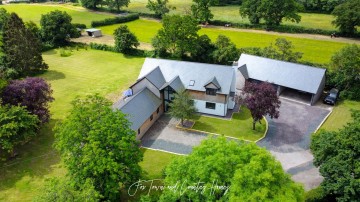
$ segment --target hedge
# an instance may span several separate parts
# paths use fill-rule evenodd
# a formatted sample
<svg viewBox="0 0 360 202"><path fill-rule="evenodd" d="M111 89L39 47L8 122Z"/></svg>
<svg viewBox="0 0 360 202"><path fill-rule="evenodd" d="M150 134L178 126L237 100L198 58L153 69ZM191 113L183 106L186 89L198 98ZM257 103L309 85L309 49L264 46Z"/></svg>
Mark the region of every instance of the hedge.
<svg viewBox="0 0 360 202"><path fill-rule="evenodd" d="M89 46L90 46L91 49L106 51L112 52L116 52L114 47L109 45L104 44L100 44L91 42Z"/></svg>
<svg viewBox="0 0 360 202"><path fill-rule="evenodd" d="M270 30L265 24L256 24L258 25L243 23L234 23L218 20L213 20L209 22L211 23L209 24L219 26L224 26L227 24L231 24L231 27L249 29L265 30L270 31L268 30L275 31L285 33L302 33L313 34L326 35L330 36L333 33L338 33L338 31L334 30L325 30L319 29L307 28L299 26L289 25L281 25L274 27L273 26ZM355 37L359 38L360 37L360 33L356 33L351 37Z"/></svg>
<svg viewBox="0 0 360 202"><path fill-rule="evenodd" d="M122 23L127 22L133 21L139 19L139 14L135 13L133 14L129 14L125 16L121 16L112 18L108 18L100 21L92 21L91 24L92 27L96 27L110 25Z"/></svg>

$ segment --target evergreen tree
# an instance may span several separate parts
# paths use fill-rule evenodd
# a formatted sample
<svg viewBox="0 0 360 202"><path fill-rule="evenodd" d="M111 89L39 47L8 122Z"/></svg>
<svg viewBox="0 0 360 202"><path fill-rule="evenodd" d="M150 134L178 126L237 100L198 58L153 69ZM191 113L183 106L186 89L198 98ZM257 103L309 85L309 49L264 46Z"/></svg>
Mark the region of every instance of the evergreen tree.
<svg viewBox="0 0 360 202"><path fill-rule="evenodd" d="M2 48L3 54L3 73L5 77L12 78L17 78L28 75L34 71L43 70L48 68L48 66L43 60L41 53L41 43L38 38L34 36L33 32L26 28L21 18L15 13L11 13L3 28L3 44Z"/></svg>

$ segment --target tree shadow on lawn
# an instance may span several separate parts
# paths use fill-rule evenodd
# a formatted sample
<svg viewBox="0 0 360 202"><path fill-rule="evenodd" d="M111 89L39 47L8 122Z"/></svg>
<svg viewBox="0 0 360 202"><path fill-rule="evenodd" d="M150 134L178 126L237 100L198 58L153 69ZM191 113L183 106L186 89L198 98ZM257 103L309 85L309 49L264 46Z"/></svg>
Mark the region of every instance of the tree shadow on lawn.
<svg viewBox="0 0 360 202"><path fill-rule="evenodd" d="M44 125L40 130L39 135L32 140L25 144L16 148L16 151L19 155L15 159L9 160L5 162L0 162L0 191L15 187L22 187L26 189L32 181L34 177L41 178L50 173L51 173L56 166L60 161L60 157L58 153L52 147L54 140L53 128L59 120L55 119L51 119L49 123Z"/></svg>
<svg viewBox="0 0 360 202"><path fill-rule="evenodd" d="M54 55L58 53L59 52L55 49L52 49L44 52L42 52L42 55Z"/></svg>
<svg viewBox="0 0 360 202"><path fill-rule="evenodd" d="M45 72L42 76L44 78L48 81L52 81L64 79L66 78L65 74L61 72L54 70L49 70Z"/></svg>

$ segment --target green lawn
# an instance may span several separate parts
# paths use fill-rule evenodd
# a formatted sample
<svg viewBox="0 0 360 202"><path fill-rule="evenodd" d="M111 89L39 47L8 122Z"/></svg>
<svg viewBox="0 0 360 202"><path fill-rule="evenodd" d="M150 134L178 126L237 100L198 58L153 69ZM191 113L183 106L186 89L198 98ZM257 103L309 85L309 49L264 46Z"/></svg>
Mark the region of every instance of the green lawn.
<svg viewBox="0 0 360 202"><path fill-rule="evenodd" d="M66 11L73 18L72 22L77 23L83 23L90 27L91 21L98 20L102 20L106 18L113 17L112 15L108 14L100 14L89 11L80 7L76 7L68 5L39 5L19 4L13 4L9 5L4 5L0 6L1 8L5 8L8 12L14 12L18 14L24 21L33 21L37 24L40 24L41 15L56 10Z"/></svg>
<svg viewBox="0 0 360 202"><path fill-rule="evenodd" d="M303 60L309 61L317 63L328 63L334 53L346 45L348 44L344 43L300 38L279 36L275 34L266 34L258 33L244 32L233 30L225 30L221 28L202 28L199 32L199 34L207 34L214 42L219 34L228 36L238 47L263 47L268 46L275 43L276 38L282 37L287 39L291 41L295 47L296 50L304 53ZM151 43L151 39L155 36L158 30L162 27L160 22L152 20L139 19L141 20L132 21L132 22L125 23L129 28L138 38L142 42ZM112 35L115 29L121 25L114 25L101 27L103 33L107 34Z"/></svg>
<svg viewBox="0 0 360 202"><path fill-rule="evenodd" d="M337 130L341 128L349 122L352 121L351 116L351 109L358 110L360 110L360 102L346 100L338 103L337 104L334 108L332 113L321 127L321 129L323 129L333 131Z"/></svg>
<svg viewBox="0 0 360 202"><path fill-rule="evenodd" d="M33 140L19 149L19 156L16 160L10 161L5 164L0 162L0 201L30 201L34 196L40 192L45 178L53 176L63 176L66 172L62 165L58 154L53 150L52 146L54 139L52 129L55 123L65 117L71 106L70 103L76 96L83 96L87 94L98 93L101 95L108 95L112 92L118 92L126 87L136 79L143 62L145 58L126 57L121 54L92 50L86 50L74 51L70 57L61 57L57 51L51 51L44 53L44 59L49 65L49 71L42 75L46 80L50 82L54 93L55 100L51 105L52 121L42 129L40 135ZM159 174L151 172L148 173L151 176Z"/></svg>
<svg viewBox="0 0 360 202"><path fill-rule="evenodd" d="M195 118L194 117L195 123L192 129L199 130L212 133L220 134L246 140L255 141L262 137L263 137L266 129L266 125L263 119L262 124L256 123L256 129L252 131L252 118L249 110L245 107L241 107L240 113L234 113L231 120L225 120L220 118L216 118L205 116L199 116Z"/></svg>
<svg viewBox="0 0 360 202"><path fill-rule="evenodd" d="M300 13L301 18L301 22L297 24L289 21L284 21L283 25L284 24L292 25L301 26L309 28L315 28L327 30L335 30L335 27L331 23L334 19L332 15L326 14L304 13ZM249 23L248 18L241 18L239 12L239 6L222 6L218 7L211 7L211 10L214 15L214 20L221 20L236 23ZM183 14L190 10L190 7L192 3L192 0L169 0L169 5L175 6L176 10L171 11L171 13L178 14ZM152 12L146 8L147 0L137 0L130 3L128 8L123 9L128 10L135 12L150 13Z"/></svg>

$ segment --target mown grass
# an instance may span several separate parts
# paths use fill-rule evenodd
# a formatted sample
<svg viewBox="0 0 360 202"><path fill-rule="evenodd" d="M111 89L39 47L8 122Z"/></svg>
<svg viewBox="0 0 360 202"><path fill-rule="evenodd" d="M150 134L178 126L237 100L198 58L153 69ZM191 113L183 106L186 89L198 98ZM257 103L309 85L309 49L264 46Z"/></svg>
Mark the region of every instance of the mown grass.
<svg viewBox="0 0 360 202"><path fill-rule="evenodd" d="M283 24L290 25L300 26L308 28L314 28L328 30L333 30L337 29L331 24L334 18L331 14L302 13L300 13L301 19L301 23L295 23L288 21L284 21ZM230 22L235 23L249 23L249 19L240 17L239 10L239 6L233 5L235 6L229 6L211 7L211 10L214 16L214 20L221 20ZM171 11L170 13L177 14L184 14L190 12L190 7L192 3L192 0L169 0L169 5L176 7L176 10ZM132 12L153 13L148 9L146 8L147 0L137 0L130 3L128 8L124 8L125 10L134 11Z"/></svg>
<svg viewBox="0 0 360 202"><path fill-rule="evenodd" d="M112 92L117 92L126 88L129 84L135 80L145 58L129 57L119 54L94 50L85 50L73 51L72 55L68 57L61 57L57 49L43 53L44 61L49 64L49 70L41 76L51 83L55 100L51 105L50 110L52 115L52 119L50 123L43 127L39 135L32 141L25 145L18 148L19 158L5 163L0 162L0 201L31 201L33 197L41 192L45 177L64 176L66 170L61 163L59 155L55 152L52 146L54 138L52 129L57 122L64 118L71 107L70 103L76 96L84 96L88 94L98 93L104 96ZM153 174L151 169L148 175L157 175L158 173Z"/></svg>
<svg viewBox="0 0 360 202"><path fill-rule="evenodd" d="M252 125L253 121L249 110L245 107L241 107L240 113L234 113L231 120L227 120L219 118L212 117L206 116L200 116L194 117L195 124L192 129L228 136L244 140L255 141L263 137L266 129L266 124L264 120L262 120L262 124L256 123L256 129L252 131Z"/></svg>
<svg viewBox="0 0 360 202"><path fill-rule="evenodd" d="M352 121L351 114L351 110L360 110L360 102L354 101L346 100L344 101L338 102L334 108L332 113L331 114L321 127L321 129L329 130L331 131L335 131L341 128L346 125L346 123Z"/></svg>
<svg viewBox="0 0 360 202"><path fill-rule="evenodd" d="M52 5L40 4L36 5L24 4L11 4L9 5L1 5L0 8L4 8L9 12L14 12L18 14L24 21L32 21L36 23L36 24L40 24L41 15L46 14L50 12L55 10L66 11L72 18L72 23L81 23L90 26L91 22L97 20L102 20L106 18L113 17L112 15L103 13L98 13L92 12L81 7L76 7L68 5Z"/></svg>
<svg viewBox="0 0 360 202"><path fill-rule="evenodd" d="M268 34L248 32L243 32L232 29L226 29L219 27L210 27L208 28L202 28L199 32L200 35L205 34L210 37L213 42L220 34L228 36L239 48L244 47L264 47L275 43L276 38L285 38L291 41L295 47L295 50L304 53L302 60L318 63L328 63L330 60L333 54L346 45L346 43L327 41L281 36L274 34ZM153 20L140 19L132 22L125 23L129 28L138 38L142 42L151 43L151 39L156 35L158 30L162 27L161 23ZM102 31L106 34L112 35L114 31L120 24L114 25L101 27Z"/></svg>

